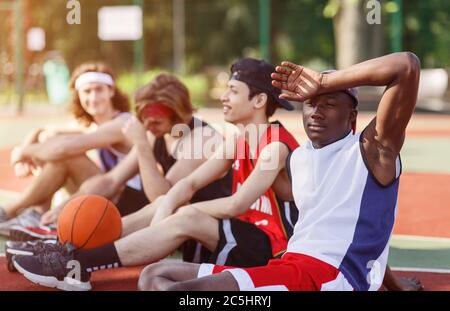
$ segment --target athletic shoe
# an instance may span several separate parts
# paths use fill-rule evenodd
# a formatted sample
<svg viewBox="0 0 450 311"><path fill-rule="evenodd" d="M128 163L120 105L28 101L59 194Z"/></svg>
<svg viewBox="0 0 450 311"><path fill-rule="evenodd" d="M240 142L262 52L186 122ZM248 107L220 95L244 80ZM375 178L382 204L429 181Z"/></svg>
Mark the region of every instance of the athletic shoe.
<svg viewBox="0 0 450 311"><path fill-rule="evenodd" d="M34 209L32 208L28 208L22 213L16 217L9 220L5 222L0 223L0 235L9 236L10 229L14 226L19 225L26 227L31 226L39 226L41 215L41 214Z"/></svg>
<svg viewBox="0 0 450 311"><path fill-rule="evenodd" d="M19 272L26 278L32 282L43 286L61 289L67 291L86 291L91 290L90 275L85 269L81 267L80 263L74 259L74 254L75 246L68 244L64 244L61 250L50 252L43 252L33 256L19 255L15 255L13 258L14 265Z"/></svg>
<svg viewBox="0 0 450 311"><path fill-rule="evenodd" d="M17 225L12 227L11 226L9 238L13 241L22 241L45 240L57 240L57 232L54 227L44 226L33 227L31 226L26 227Z"/></svg>
<svg viewBox="0 0 450 311"><path fill-rule="evenodd" d="M11 241L7 241L5 245L5 253L7 261L7 266L8 270L12 272L16 271L16 270L13 264L12 257L15 255L22 255L29 256L36 255L43 252L50 252L59 250L62 246L55 240L48 240L44 241L33 241L23 242Z"/></svg>
<svg viewBox="0 0 450 311"><path fill-rule="evenodd" d="M8 221L8 218L6 213L4 209L5 208L0 207L0 224L4 222Z"/></svg>

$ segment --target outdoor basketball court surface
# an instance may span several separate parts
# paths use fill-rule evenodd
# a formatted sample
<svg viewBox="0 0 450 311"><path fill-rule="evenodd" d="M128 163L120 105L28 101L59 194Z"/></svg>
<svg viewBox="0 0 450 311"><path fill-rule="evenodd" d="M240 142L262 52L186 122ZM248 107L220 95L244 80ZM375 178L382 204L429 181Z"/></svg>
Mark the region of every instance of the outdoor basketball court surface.
<svg viewBox="0 0 450 311"><path fill-rule="evenodd" d="M402 151L403 173L400 184L398 213L393 236L390 243L390 253L389 262L394 271L399 275L415 276L419 277L427 290L450 290L450 115L415 114L408 127L406 141ZM11 200L29 183L30 179L19 180L14 175L9 163L9 154L12 147L20 142L28 131L36 127L48 124L67 124L71 120L69 116L53 113L36 112L22 117L15 117L9 114L0 114L0 206ZM92 278L94 290L136 290L137 280L142 267L102 271L94 273ZM32 284L17 273L11 273L6 270L5 258L1 255L0 260L0 290L48 290L45 288ZM300 112L279 112L277 117L289 130L293 132L301 144L306 140L302 125ZM223 123L221 109L199 109L198 116L220 127ZM361 129L372 119L373 113L360 113L358 120L358 128ZM0 238L0 253L3 252L5 238Z"/></svg>

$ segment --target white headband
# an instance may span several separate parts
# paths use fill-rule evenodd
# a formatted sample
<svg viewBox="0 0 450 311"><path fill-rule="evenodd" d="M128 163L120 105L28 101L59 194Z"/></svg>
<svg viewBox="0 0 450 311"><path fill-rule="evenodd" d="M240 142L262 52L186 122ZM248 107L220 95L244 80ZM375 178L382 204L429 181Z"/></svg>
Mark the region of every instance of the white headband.
<svg viewBox="0 0 450 311"><path fill-rule="evenodd" d="M90 83L98 83L105 84L111 86L115 86L114 81L112 77L109 74L101 72L87 72L85 73L80 75L76 80L75 85L75 89L78 90L84 85Z"/></svg>

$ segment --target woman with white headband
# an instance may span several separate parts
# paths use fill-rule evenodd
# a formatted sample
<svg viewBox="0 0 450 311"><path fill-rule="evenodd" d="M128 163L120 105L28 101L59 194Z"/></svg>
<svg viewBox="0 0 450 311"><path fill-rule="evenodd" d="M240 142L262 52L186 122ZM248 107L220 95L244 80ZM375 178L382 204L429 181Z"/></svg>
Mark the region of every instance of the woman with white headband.
<svg viewBox="0 0 450 311"><path fill-rule="evenodd" d="M75 192L84 181L113 167L131 150L132 145L123 134L121 128L130 117L129 108L129 99L116 87L113 71L106 65L99 63L86 63L78 67L73 73L70 84L72 95L70 107L75 118L84 126L84 130L76 132L56 131L55 135L43 141L39 141L45 133L44 129L35 130L23 146L14 149L11 156L11 163L14 167L17 176L24 177L32 175L33 168L39 167L39 173L15 201L0 208L0 234L7 235L13 226L38 226L42 215L50 206L53 195L61 188L65 186L69 193ZM102 168L87 156L86 152L92 149L100 149ZM140 191L141 184L138 176L128 182ZM25 211L14 217L23 210Z"/></svg>

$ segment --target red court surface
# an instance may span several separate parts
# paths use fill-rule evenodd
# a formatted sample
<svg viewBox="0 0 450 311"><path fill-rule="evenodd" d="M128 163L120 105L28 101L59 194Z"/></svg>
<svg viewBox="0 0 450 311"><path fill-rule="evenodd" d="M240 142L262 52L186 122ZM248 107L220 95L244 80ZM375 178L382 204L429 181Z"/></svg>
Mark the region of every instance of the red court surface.
<svg viewBox="0 0 450 311"><path fill-rule="evenodd" d="M26 178L22 179L16 178L16 177L12 168L9 161L10 154L10 150L0 149L0 190L16 191L17 192L23 190L23 189L32 178Z"/></svg>
<svg viewBox="0 0 450 311"><path fill-rule="evenodd" d="M102 291L116 290L125 291L133 291L137 290L137 285L139 274L143 267L134 267L132 268L123 268L111 270L106 270L95 272L92 276L91 282L93 285L93 290ZM6 257L0 257L0 291L49 291L56 290L34 284L26 279L20 274L16 272L14 273L9 272L6 268Z"/></svg>
<svg viewBox="0 0 450 311"><path fill-rule="evenodd" d="M107 270L99 271L93 274L91 281L94 291L107 291L112 290L129 291L133 291L137 290L137 286L139 274L143 267L136 267L132 268L123 268L112 270ZM0 257L0 274L1 278L0 287L0 291L51 291L56 290L34 284L23 277L18 273L11 273L6 270L5 257ZM413 276L419 278L427 291L450 291L450 277L448 274L415 272L401 272L397 271L396 274L400 276Z"/></svg>
<svg viewBox="0 0 450 311"><path fill-rule="evenodd" d="M450 275L447 273L442 273L420 272L412 272L394 271L395 274L401 277L416 277L420 279L425 291L450 291Z"/></svg>
<svg viewBox="0 0 450 311"><path fill-rule="evenodd" d="M403 173L401 178L398 205L398 214L395 225L394 234L440 237L445 237L450 238L450 174ZM446 203L447 202L449 208L444 208Z"/></svg>

